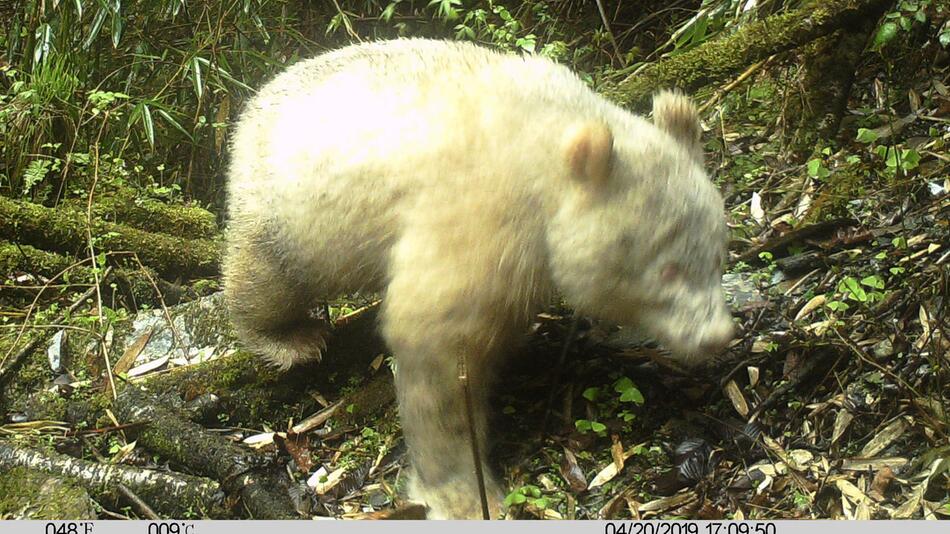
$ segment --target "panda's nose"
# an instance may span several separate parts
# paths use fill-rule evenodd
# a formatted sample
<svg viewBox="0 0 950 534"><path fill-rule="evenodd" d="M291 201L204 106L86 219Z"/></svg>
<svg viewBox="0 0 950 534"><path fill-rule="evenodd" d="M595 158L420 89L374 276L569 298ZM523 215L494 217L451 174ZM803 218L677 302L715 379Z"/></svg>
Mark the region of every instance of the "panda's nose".
<svg viewBox="0 0 950 534"><path fill-rule="evenodd" d="M726 347L735 336L735 328L731 320L731 317L727 315L726 317L718 321L705 332L700 346L701 353L718 353Z"/></svg>

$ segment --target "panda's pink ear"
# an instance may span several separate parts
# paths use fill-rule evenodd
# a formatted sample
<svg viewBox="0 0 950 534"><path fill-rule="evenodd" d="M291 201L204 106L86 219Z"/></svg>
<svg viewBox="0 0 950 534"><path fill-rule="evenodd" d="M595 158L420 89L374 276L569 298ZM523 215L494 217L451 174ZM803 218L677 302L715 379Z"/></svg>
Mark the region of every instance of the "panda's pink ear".
<svg viewBox="0 0 950 534"><path fill-rule="evenodd" d="M661 91L653 97L653 121L656 126L670 134L701 162L702 158L701 129L699 114L696 108L689 98L679 92L667 91Z"/></svg>
<svg viewBox="0 0 950 534"><path fill-rule="evenodd" d="M592 121L568 127L564 137L564 152L567 165L574 179L594 187L600 187L608 181L613 159L613 136L608 126L601 121Z"/></svg>

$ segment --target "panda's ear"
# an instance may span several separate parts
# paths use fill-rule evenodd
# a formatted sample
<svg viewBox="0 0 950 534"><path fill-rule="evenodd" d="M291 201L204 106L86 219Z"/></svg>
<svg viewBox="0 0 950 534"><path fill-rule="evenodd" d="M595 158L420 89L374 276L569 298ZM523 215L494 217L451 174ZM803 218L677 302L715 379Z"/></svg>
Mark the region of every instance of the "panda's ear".
<svg viewBox="0 0 950 534"><path fill-rule="evenodd" d="M699 114L696 108L689 98L681 93L672 91L661 91L653 97L653 122L659 128L666 131L686 147L689 152L702 162L701 128Z"/></svg>
<svg viewBox="0 0 950 534"><path fill-rule="evenodd" d="M569 127L564 136L564 156L571 175L576 180L593 187L599 187L605 184L609 178L613 160L613 136L608 126L601 121L591 121Z"/></svg>

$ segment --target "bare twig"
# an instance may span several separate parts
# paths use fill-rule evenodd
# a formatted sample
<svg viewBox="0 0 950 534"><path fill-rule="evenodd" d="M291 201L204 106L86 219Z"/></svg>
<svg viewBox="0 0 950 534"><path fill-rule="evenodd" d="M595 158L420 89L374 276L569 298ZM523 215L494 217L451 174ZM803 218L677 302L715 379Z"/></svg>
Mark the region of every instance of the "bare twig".
<svg viewBox="0 0 950 534"><path fill-rule="evenodd" d="M717 103L720 99L756 73L775 58L775 54L765 60L757 62L744 71L742 74L729 83L718 89L712 97L705 103L698 108L698 112L701 114L705 113L710 107Z"/></svg>
<svg viewBox="0 0 950 534"><path fill-rule="evenodd" d="M172 335L176 348L182 351L186 351L184 345L174 325L174 322L164 300L164 297L156 282L147 269L143 264L137 254L133 252L132 257L154 290L157 298L157 301L161 307L169 329Z"/></svg>
<svg viewBox="0 0 950 534"><path fill-rule="evenodd" d="M339 15L348 34L353 38L359 42L363 42L359 35L353 30L352 24L349 17L342 9L338 1L336 0L332 0L335 7Z"/></svg>
<svg viewBox="0 0 950 534"><path fill-rule="evenodd" d="M622 67L626 67L626 63L622 53L621 52L618 45L606 14L601 0L596 0L596 4L602 21L616 56Z"/></svg>
<svg viewBox="0 0 950 534"><path fill-rule="evenodd" d="M161 518L154 510L129 488L123 484L119 484L116 486L118 491L123 497L129 501L135 511L140 515L150 520L160 520Z"/></svg>
<svg viewBox="0 0 950 534"><path fill-rule="evenodd" d="M491 519L488 503L477 433L475 425L473 405L469 385L467 363L464 350L460 350L458 357L458 378L462 391L463 396L469 435L475 470L476 478L481 504L483 519L487 520Z"/></svg>
<svg viewBox="0 0 950 534"><path fill-rule="evenodd" d="M93 179L88 195L86 217L86 234L89 257L92 264L92 271L94 278L94 284L93 288L97 299L97 315L100 331L105 329L105 321L102 311L103 304L97 262L92 234L92 205L99 174L99 143L110 113L106 111L96 139L91 147L94 152L93 167ZM104 363L111 394L114 401L117 395L112 373L112 366L108 354L108 350L104 343L100 342L98 344Z"/></svg>

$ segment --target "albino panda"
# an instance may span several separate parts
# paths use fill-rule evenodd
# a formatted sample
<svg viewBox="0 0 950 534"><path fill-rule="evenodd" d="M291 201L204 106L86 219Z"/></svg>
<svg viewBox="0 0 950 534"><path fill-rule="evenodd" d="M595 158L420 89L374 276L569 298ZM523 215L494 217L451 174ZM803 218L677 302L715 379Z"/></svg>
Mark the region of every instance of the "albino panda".
<svg viewBox="0 0 950 534"><path fill-rule="evenodd" d="M467 359L481 451L485 451L486 401L496 364L555 290L582 313L641 327L689 362L706 358L729 342L734 329L719 286L726 238L723 201L701 166L698 117L694 107L681 95L663 92L654 99L653 122L619 108L591 91L568 69L541 57L505 55L467 43L414 39L355 45L298 63L269 83L249 102L236 128L229 179L229 244L225 266L226 293L233 321L246 345L280 367L321 356L324 326L306 313L320 300L358 291L383 293L382 332L398 363L396 381L401 419L415 473L409 496L427 502L430 518L481 518L457 364L460 353ZM503 488L489 475L487 482L493 512L498 512Z"/></svg>

